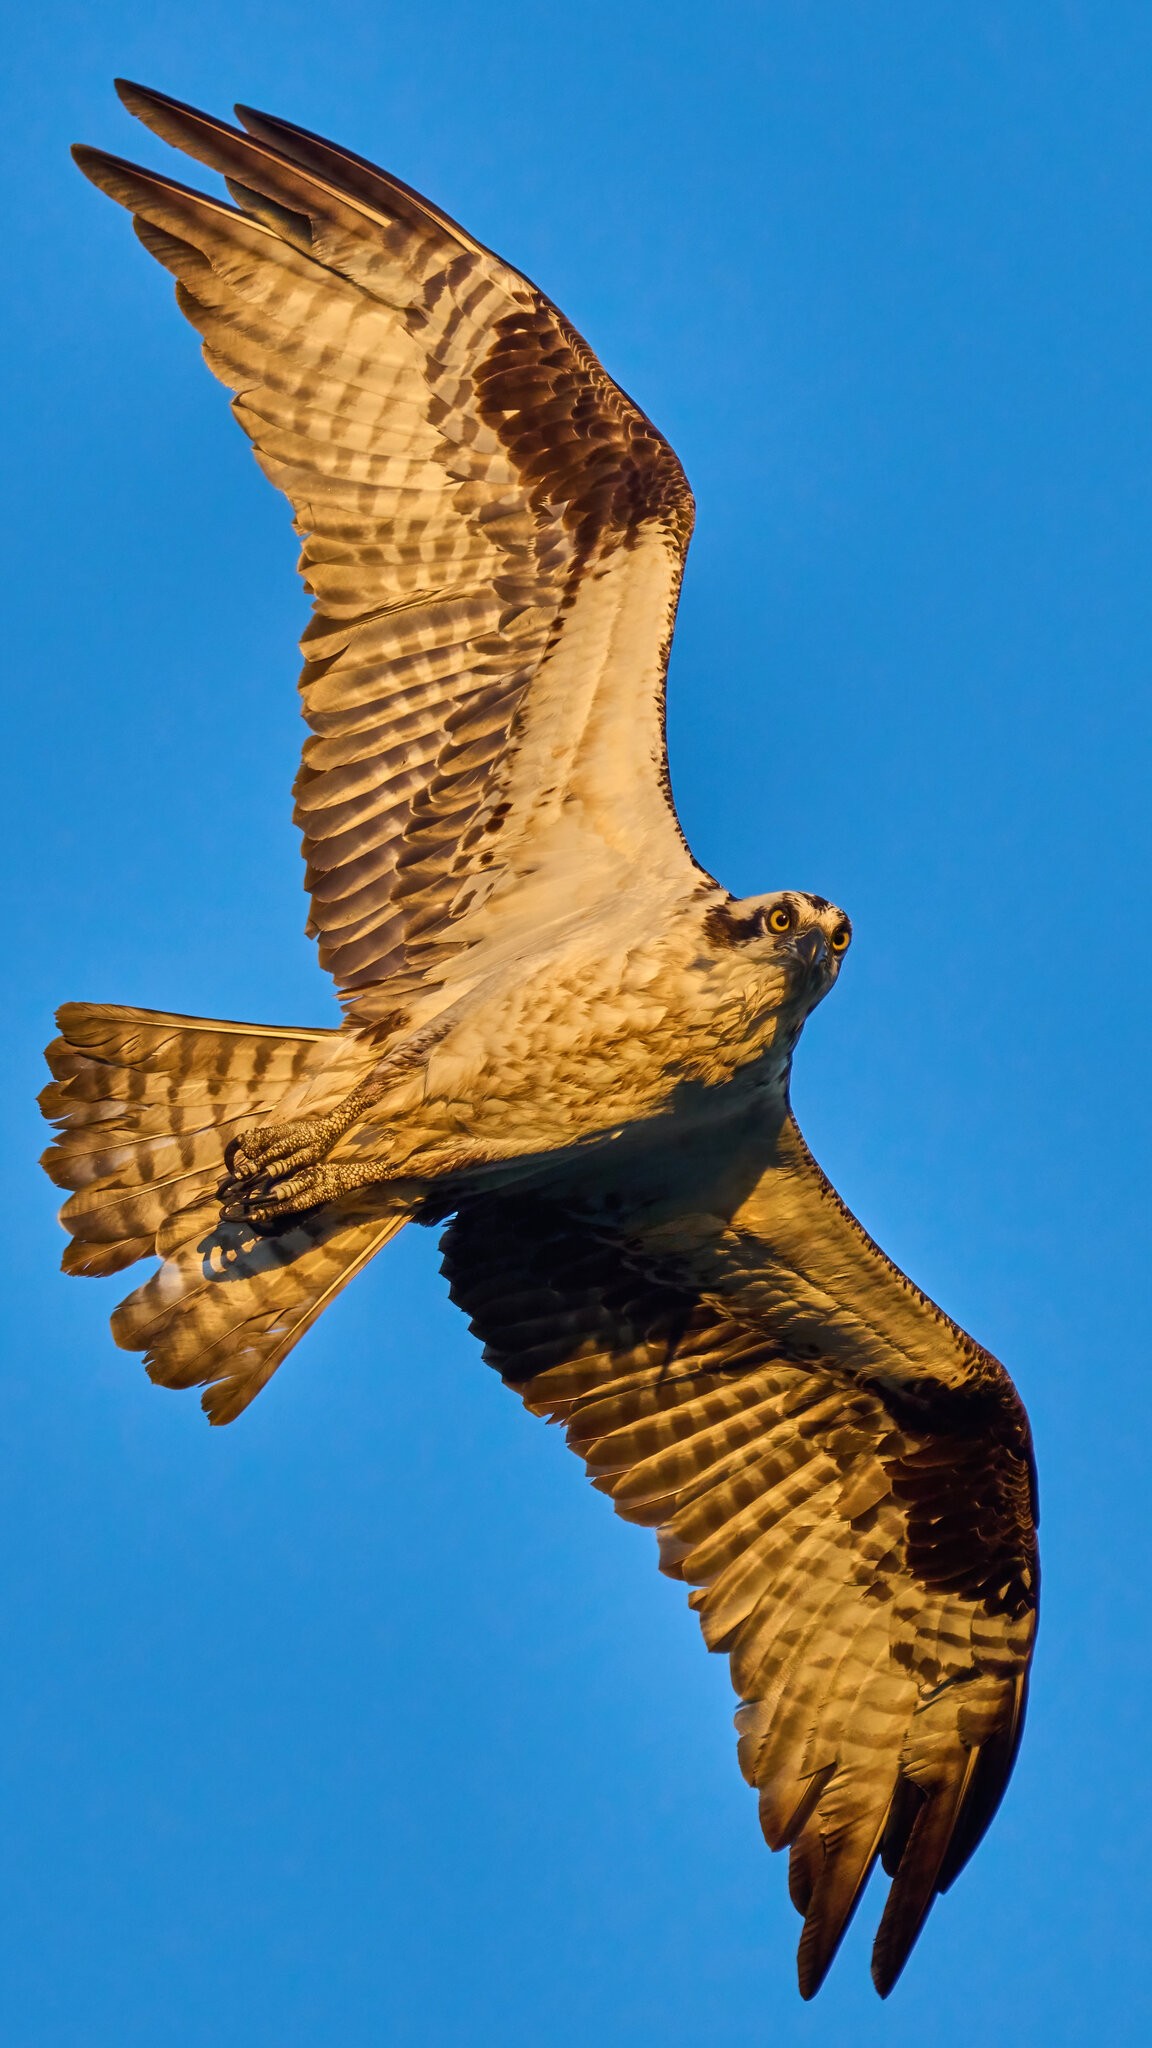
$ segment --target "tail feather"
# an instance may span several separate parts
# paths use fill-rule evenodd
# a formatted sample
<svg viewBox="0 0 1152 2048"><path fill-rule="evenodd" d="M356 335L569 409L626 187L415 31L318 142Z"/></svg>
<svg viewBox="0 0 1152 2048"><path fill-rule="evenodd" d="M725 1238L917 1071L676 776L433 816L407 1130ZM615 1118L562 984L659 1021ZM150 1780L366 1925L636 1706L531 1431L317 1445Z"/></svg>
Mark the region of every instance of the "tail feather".
<svg viewBox="0 0 1152 2048"><path fill-rule="evenodd" d="M406 1222L406 1213L357 1217L336 1206L303 1214L275 1235L260 1235L248 1225L221 1220L218 1203L208 1202L174 1215L156 1243L164 1258L158 1271L118 1307L111 1320L114 1339L122 1349L144 1351L148 1375L158 1384L175 1388L203 1386L202 1405L213 1424L229 1423L251 1401L333 1297Z"/></svg>
<svg viewBox="0 0 1152 2048"><path fill-rule="evenodd" d="M320 1030L282 1030L109 1006L68 1004L57 1014L61 1035L46 1051L53 1078L40 1097L43 1111L59 1128L42 1162L54 1182L72 1192L60 1215L72 1238L62 1258L66 1272L109 1275L151 1255L161 1256L161 1269L126 1299L113 1316L113 1335L122 1348L144 1350L150 1376L166 1386L205 1385L203 1404L213 1422L230 1421L249 1402L335 1293L407 1219L403 1214L375 1215L335 1208L301 1216L272 1237L221 1219L215 1192L228 1139L252 1123L323 1111L341 1098L358 1079L363 1057L345 1034Z"/></svg>

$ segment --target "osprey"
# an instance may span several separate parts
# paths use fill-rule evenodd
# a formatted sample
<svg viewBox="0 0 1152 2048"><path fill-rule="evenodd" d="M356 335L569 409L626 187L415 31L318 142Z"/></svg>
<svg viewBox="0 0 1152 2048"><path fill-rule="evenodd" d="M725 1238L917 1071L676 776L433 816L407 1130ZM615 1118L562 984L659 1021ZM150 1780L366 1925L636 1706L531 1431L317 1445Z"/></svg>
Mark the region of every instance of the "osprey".
<svg viewBox="0 0 1152 2048"><path fill-rule="evenodd" d="M413 190L344 149L245 108L239 130L138 86L119 86L124 104L162 137L225 176L233 205L89 148L74 152L86 175L134 214L137 236L165 267L266 473L290 498L315 614L303 638L306 738L296 792L315 936L346 1010L339 1031L281 1029L82 1003L62 1008L42 1106L59 1128L45 1165L65 1189L66 1271L104 1275L156 1254L160 1268L115 1311L113 1333L163 1386L200 1387L212 1423L235 1419L334 1295L408 1220L444 1224L444 1270L490 1361L533 1411L558 1421L621 1516L658 1529L662 1570L687 1584L709 1647L730 1654L741 1764L771 1848L789 1847L802 1995L817 1991L878 1857L892 1877L872 1959L878 1991L891 1990L931 1906L975 1850L1005 1790L1021 1732L1037 1605L1034 1473L1027 1418L1004 1368L929 1301L868 1238L811 1158L789 1109L789 1065L806 1016L834 985L852 930L838 907L796 890L736 901L695 864L677 825L665 765L663 682L694 503L676 455L544 295Z"/></svg>

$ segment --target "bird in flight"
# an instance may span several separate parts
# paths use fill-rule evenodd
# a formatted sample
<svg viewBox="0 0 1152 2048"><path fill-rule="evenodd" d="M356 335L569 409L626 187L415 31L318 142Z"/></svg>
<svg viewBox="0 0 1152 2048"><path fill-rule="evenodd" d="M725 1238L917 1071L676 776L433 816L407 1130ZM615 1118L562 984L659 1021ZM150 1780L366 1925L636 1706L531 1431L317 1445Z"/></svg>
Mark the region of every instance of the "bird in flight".
<svg viewBox="0 0 1152 2048"><path fill-rule="evenodd" d="M852 932L842 910L791 888L736 900L695 863L676 821L666 767L663 684L694 503L676 454L543 293L401 181L301 128L242 107L237 129L160 94L121 83L124 105L159 135L226 179L229 202L90 148L74 152L85 175L131 212L142 244L165 268L264 471L290 500L314 613L303 638L304 753L295 791L315 938L346 1012L339 1030L274 1028L79 1002L61 1008L42 1107L58 1129L45 1166L66 1190L67 1272L106 1275L155 1255L161 1264L115 1311L112 1333L166 1387L198 1387L212 1423L234 1420L338 1291L408 1220L443 1226L443 1269L490 1362L532 1411L557 1422L622 1517L658 1530L661 1569L687 1585L708 1646L731 1657L740 1761L771 1849L789 1848L802 1995L818 1990L877 1859L891 1878L872 1954L876 1989L890 1992L933 1904L970 1858L999 1804L1020 1741L1037 1607L1035 1476L1027 1417L1004 1367L932 1304L865 1234L811 1157L789 1108L790 1063L806 1017L835 984Z"/></svg>

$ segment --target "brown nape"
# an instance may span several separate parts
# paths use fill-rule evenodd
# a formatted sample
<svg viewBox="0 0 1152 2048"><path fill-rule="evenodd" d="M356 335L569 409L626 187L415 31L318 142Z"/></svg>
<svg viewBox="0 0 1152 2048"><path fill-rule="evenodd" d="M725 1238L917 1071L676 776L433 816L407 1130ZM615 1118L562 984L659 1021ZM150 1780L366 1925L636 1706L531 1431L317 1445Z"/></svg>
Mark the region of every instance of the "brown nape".
<svg viewBox="0 0 1152 2048"><path fill-rule="evenodd" d="M705 915L704 928L707 938L716 945L725 948L736 948L763 934L759 911L743 916L738 916L734 907L738 900L730 895L726 900L713 905Z"/></svg>

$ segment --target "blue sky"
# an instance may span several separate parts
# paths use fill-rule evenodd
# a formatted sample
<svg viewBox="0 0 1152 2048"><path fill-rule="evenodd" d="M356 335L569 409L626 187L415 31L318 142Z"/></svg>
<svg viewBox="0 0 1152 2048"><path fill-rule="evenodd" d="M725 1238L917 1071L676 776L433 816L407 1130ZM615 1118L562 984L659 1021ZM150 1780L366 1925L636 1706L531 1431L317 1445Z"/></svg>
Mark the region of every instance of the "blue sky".
<svg viewBox="0 0 1152 2048"><path fill-rule="evenodd" d="M7 536L10 695L7 723L6 1282L0 2032L8 2048L425 2048L661 2042L663 2048L1149 2039L1147 1462L1149 679L1152 668L1152 13L1134 3L775 0L761 6L371 4L45 4L6 27ZM427 191L546 287L677 445L700 504L671 681L672 778L697 853L737 891L800 885L842 901L857 927L851 962L802 1044L794 1096L812 1146L872 1233L1010 1366L1031 1409L1042 1476L1045 1605L1029 1728L1004 1811L883 2008L866 1981L874 1892L816 2004L794 1991L796 1920L735 1765L727 1674L653 1564L651 1537L618 1524L569 1456L488 1374L438 1278L434 1237L411 1231L339 1302L234 1430L209 1432L192 1397L157 1392L106 1333L118 1285L64 1281L34 1099L54 1004L75 996L290 1023L334 1020L308 941L288 792L298 745L294 641L305 615L285 508L259 476L158 270L66 158L73 139L163 160L110 93L117 71L223 111L238 97L336 135Z"/></svg>

